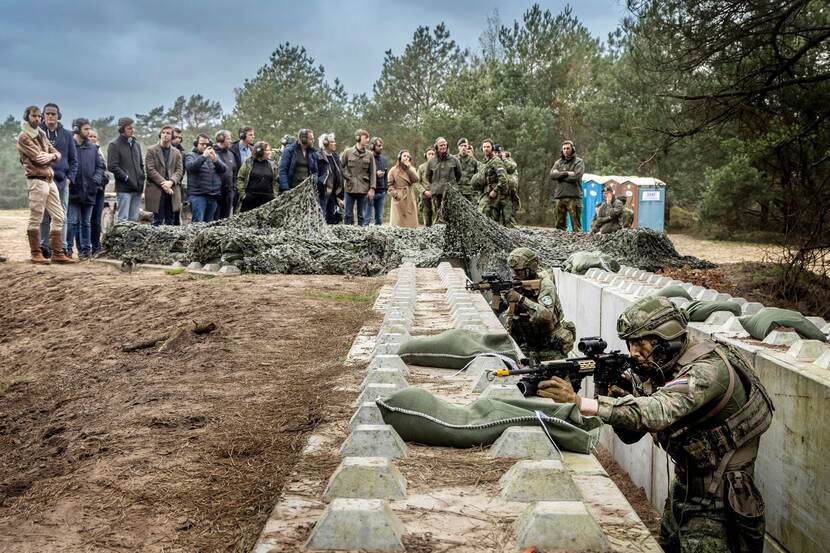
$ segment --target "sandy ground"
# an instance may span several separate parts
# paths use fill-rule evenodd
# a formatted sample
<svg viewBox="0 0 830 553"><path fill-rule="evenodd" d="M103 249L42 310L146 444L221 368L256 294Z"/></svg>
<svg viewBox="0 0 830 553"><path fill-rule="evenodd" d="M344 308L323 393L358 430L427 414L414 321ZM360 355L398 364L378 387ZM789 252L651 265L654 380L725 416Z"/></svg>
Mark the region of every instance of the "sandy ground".
<svg viewBox="0 0 830 553"><path fill-rule="evenodd" d="M277 499L309 432L326 419L329 408L344 400L333 391L330 382L343 372L343 360L360 326L371 317L371 304L381 279L308 276L250 276L208 279L143 272L124 274L92 262L70 267L34 267L26 263L11 262L0 265L0 292L5 308L0 311L0 482L0 552L91 551L249 551ZM169 333L182 323L187 329L193 320L216 323L215 331L199 336L187 330L162 353L157 346L124 353L122 345ZM330 296L333 289L344 295L340 302Z"/></svg>

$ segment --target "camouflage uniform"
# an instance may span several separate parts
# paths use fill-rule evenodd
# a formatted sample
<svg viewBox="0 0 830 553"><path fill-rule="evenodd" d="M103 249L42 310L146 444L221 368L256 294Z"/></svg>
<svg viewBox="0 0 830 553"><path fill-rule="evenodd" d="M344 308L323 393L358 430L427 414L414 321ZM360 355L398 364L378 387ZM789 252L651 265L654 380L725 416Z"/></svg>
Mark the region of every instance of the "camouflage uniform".
<svg viewBox="0 0 830 553"><path fill-rule="evenodd" d="M423 193L431 190L430 183L426 179L426 171L428 162L424 162L417 168L418 182L413 186L418 202L419 223L425 226L432 226L433 222L433 207L431 198L424 198Z"/></svg>
<svg viewBox="0 0 830 553"><path fill-rule="evenodd" d="M538 290L519 289L522 299L516 306L512 319L507 324L511 335L523 352L534 351L540 361L566 358L573 347L575 332L574 324L565 320L564 315L554 282L550 274L544 271L537 274L538 266L538 256L529 248L518 248L509 253L508 262L512 270L526 268L530 270L527 280L540 278L541 282ZM503 317L510 317L507 312L508 306L505 301L501 301L495 309L497 313L504 313Z"/></svg>
<svg viewBox="0 0 830 553"><path fill-rule="evenodd" d="M667 344L677 343L675 356L660 365L669 382L655 382L656 391L645 397L626 396L621 398L598 397L598 416L613 427L625 443L634 443L649 431L676 463L674 484L667 500L661 524L660 541L666 551L683 553L736 552L762 551L764 527L763 500L752 480L760 435L770 426L773 405L751 367L736 349L708 341L697 343L687 339L685 315L666 298L650 296L640 300L625 310L618 323L620 338L630 340L646 337L662 339Z"/></svg>
<svg viewBox="0 0 830 553"><path fill-rule="evenodd" d="M592 223L592 232L596 232L602 234L609 234L617 231L622 228L621 222L623 213L623 204L615 198L610 205L604 201L600 204L595 217Z"/></svg>
<svg viewBox="0 0 830 553"><path fill-rule="evenodd" d="M480 164L472 154L468 154L465 156L456 156L461 165L462 176L459 185L461 193L466 199L475 204L477 200L477 195L471 183L473 176L478 172Z"/></svg>
<svg viewBox="0 0 830 553"><path fill-rule="evenodd" d="M516 161L511 158L503 158L509 182L508 188L509 192L509 201L504 202L504 207L502 211L502 221L500 221L503 225L512 228L517 226L516 213L519 209L520 203L518 192L519 188L519 181Z"/></svg>
<svg viewBox="0 0 830 553"><path fill-rule="evenodd" d="M479 200L479 209L481 213L498 222L502 223L502 210L505 203L509 201L509 182L503 160L496 155L492 155L480 164L479 171L473 181L473 187L480 183L482 187L482 194ZM490 191L497 191L497 198L489 197Z"/></svg>
<svg viewBox="0 0 830 553"><path fill-rule="evenodd" d="M567 141L562 144L570 144L573 149L572 155L567 158L563 155L555 162L550 172L550 177L554 183L553 195L554 199L554 228L567 229L567 214L570 214L572 224L574 232L581 232L581 218L582 202L581 183L584 170L584 163L582 159L576 156L576 151L572 142ZM574 172L574 176L569 176L567 172Z"/></svg>
<svg viewBox="0 0 830 553"><path fill-rule="evenodd" d="M633 228L634 214L633 210L629 208L624 205L623 207L622 222L622 228Z"/></svg>

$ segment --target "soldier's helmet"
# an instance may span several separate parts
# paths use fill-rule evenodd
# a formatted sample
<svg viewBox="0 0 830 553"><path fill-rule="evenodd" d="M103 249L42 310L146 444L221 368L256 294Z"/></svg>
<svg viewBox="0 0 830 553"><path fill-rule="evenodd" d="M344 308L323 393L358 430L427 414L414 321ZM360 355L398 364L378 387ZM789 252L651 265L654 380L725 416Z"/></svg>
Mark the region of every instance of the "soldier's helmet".
<svg viewBox="0 0 830 553"><path fill-rule="evenodd" d="M538 272L539 259L537 254L531 249L524 247L519 247L510 252L507 259L508 266L513 270L527 269L533 272Z"/></svg>
<svg viewBox="0 0 830 553"><path fill-rule="evenodd" d="M673 340L683 335L686 331L688 320L685 312L674 304L667 298L659 296L647 296L635 302L623 311L617 322L617 330L619 338L623 340L632 340L642 338L646 336L656 336L665 340Z"/></svg>

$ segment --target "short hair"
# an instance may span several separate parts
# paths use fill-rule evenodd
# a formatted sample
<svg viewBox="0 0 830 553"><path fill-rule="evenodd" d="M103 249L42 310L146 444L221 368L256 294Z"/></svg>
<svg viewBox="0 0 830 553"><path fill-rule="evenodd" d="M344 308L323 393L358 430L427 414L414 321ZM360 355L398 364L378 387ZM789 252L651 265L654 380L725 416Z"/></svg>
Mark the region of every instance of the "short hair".
<svg viewBox="0 0 830 553"><path fill-rule="evenodd" d="M336 142L335 133L323 133L318 139L319 148L323 149L333 142Z"/></svg>
<svg viewBox="0 0 830 553"><path fill-rule="evenodd" d="M183 130L182 129L177 127L173 127L172 129L172 133L174 134L178 133L179 134L183 134Z"/></svg>
<svg viewBox="0 0 830 553"><path fill-rule="evenodd" d="M85 125L90 125L90 122L87 118L79 117L72 121L73 134L79 134L81 128Z"/></svg>
<svg viewBox="0 0 830 553"><path fill-rule="evenodd" d="M163 131L168 129L171 131L171 135L173 134L174 130L174 128L170 125L165 125L161 127L159 131L159 138Z"/></svg>
<svg viewBox="0 0 830 553"><path fill-rule="evenodd" d="M429 146L425 151L425 156L428 152L432 151L434 154L435 150L432 146Z"/></svg>
<svg viewBox="0 0 830 553"><path fill-rule="evenodd" d="M484 143L490 143L492 147L495 144L492 138L485 138L485 139L481 141L482 147Z"/></svg>
<svg viewBox="0 0 830 553"><path fill-rule="evenodd" d="M230 131L222 129L218 131L215 134L214 141L219 142L221 137L226 134L229 138L230 136Z"/></svg>
<svg viewBox="0 0 830 553"><path fill-rule="evenodd" d="M238 132L239 138L240 140L245 138L248 132L254 131L253 127L249 126L241 126L239 129L239 134Z"/></svg>
<svg viewBox="0 0 830 553"><path fill-rule="evenodd" d="M355 132L355 142L359 141L360 137L364 136L369 137L369 133L366 130L362 129L357 129Z"/></svg>
<svg viewBox="0 0 830 553"><path fill-rule="evenodd" d="M196 135L195 139L195 143L198 144L199 140L199 139L203 138L207 140L209 144L211 141L209 136L205 133L200 133Z"/></svg>
<svg viewBox="0 0 830 553"><path fill-rule="evenodd" d="M119 134L123 134L124 130L127 126L133 125L135 121L129 117L122 117L118 119L117 125Z"/></svg>

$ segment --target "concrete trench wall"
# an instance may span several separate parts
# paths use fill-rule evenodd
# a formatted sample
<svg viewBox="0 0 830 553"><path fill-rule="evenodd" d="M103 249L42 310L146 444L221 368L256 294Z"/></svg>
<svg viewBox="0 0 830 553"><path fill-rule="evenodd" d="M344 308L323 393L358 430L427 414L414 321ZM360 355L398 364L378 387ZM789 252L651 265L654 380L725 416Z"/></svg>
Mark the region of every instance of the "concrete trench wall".
<svg viewBox="0 0 830 553"><path fill-rule="evenodd" d="M767 551L787 551L793 553L817 553L826 551L830 538L830 463L827 458L830 448L830 348L827 344L801 339L793 333L773 333L763 342L751 339L732 316L717 312L705 323L689 323L692 335L734 345L750 360L776 405L772 426L762 437L756 468L756 481L766 501ZM558 289L566 318L574 322L579 337L601 335L611 348L625 350L625 345L616 336L616 320L622 310L638 298L651 293L669 282L681 283L696 299L713 299L733 301L741 305L744 313L752 313L760 309L761 305L635 269L623 266L618 274L593 269L583 276L555 271ZM603 430L601 441L636 484L644 488L653 506L659 510L663 508L673 467L665 453L647 436L635 445L624 445L607 425ZM830 333L830 324L815 317L814 322L826 333ZM593 387L589 384L583 387L583 395L593 395Z"/></svg>
<svg viewBox="0 0 830 553"><path fill-rule="evenodd" d="M384 425L374 400L412 382L453 403L465 404L479 397L498 397L496 393L521 397L516 387L493 382L480 387L475 385L484 369L493 365L492 359L478 359L466 373L425 367L407 366L396 353L401 339L454 327L499 333L505 331L482 296L464 290L464 272L442 263L438 269L417 269L407 264L390 274L374 308L385 315L379 326L366 325L354 342L346 365L361 372L366 366L366 376L349 424L338 421L321 425L309 439L303 453L304 457L339 456L342 461L326 483L295 474L269 518L253 551L259 553L304 550L350 550L403 551L406 547L404 536L426 537L434 547L448 551L520 551L530 545L574 551L659 552L660 548L594 456L556 451L538 427L510 428L490 449L450 450L402 443L392 427ZM508 457L513 466L502 475L497 489L428 483L441 475L427 475L427 483L406 480L396 467L399 463L430 458L440 460L459 451L468 462Z"/></svg>

